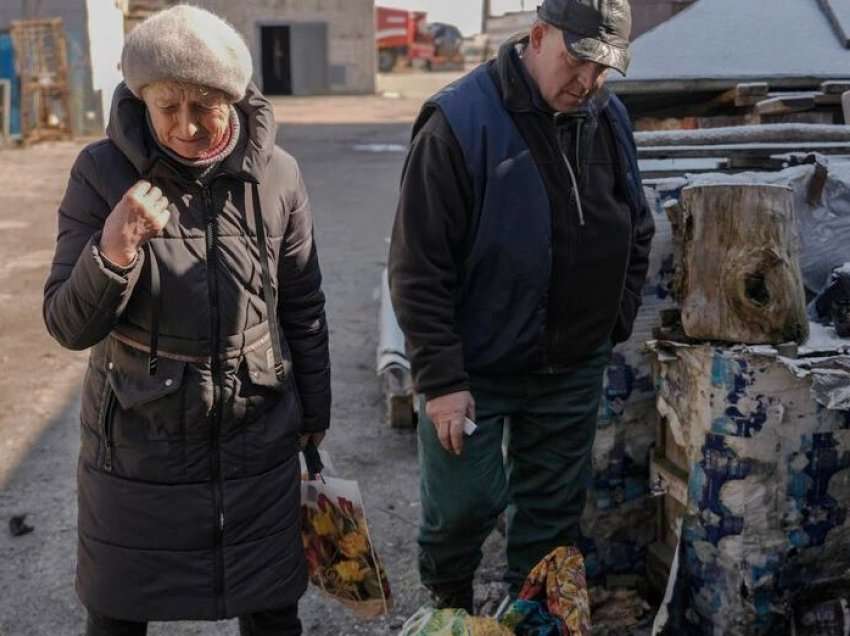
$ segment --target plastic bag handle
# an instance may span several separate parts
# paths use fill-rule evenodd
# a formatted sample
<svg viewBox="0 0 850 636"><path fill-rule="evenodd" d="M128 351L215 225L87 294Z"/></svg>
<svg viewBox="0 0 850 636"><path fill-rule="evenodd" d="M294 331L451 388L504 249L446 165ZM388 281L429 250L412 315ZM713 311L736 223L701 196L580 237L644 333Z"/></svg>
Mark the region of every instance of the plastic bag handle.
<svg viewBox="0 0 850 636"><path fill-rule="evenodd" d="M311 440L303 450L307 470L310 480L314 480L321 473L324 468L319 452L318 448L315 443Z"/></svg>

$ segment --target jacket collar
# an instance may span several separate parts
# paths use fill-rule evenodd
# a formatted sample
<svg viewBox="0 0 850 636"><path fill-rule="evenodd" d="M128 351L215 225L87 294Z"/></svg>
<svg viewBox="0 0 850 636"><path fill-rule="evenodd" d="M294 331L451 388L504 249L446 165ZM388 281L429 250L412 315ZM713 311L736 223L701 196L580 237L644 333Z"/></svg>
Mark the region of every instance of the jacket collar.
<svg viewBox="0 0 850 636"><path fill-rule="evenodd" d="M219 167L217 174L228 174L247 181L260 182L271 159L276 144L276 125L271 104L251 82L244 98L235 105L241 116L241 121L244 128L238 145ZM145 104L134 96L123 81L116 89L113 97L107 135L141 174L146 175L162 164L179 174L179 170L150 136L146 122Z"/></svg>
<svg viewBox="0 0 850 636"><path fill-rule="evenodd" d="M506 109L512 112L540 112L551 116L555 114L543 99L535 82L526 69L520 57L521 52L528 44L530 37L519 35L511 38L502 45L492 65ZM582 114L596 117L607 108L610 94L604 86L600 91L570 114Z"/></svg>

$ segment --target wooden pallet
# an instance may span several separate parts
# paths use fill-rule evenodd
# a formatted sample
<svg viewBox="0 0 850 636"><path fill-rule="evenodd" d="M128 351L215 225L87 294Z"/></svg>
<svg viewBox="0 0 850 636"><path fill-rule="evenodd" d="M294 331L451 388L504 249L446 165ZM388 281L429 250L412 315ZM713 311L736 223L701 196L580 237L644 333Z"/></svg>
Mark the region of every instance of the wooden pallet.
<svg viewBox="0 0 850 636"><path fill-rule="evenodd" d="M22 140L25 144L48 140L71 139L71 106L68 57L63 22L61 18L12 20L10 32L14 49L16 72L20 79L21 93L21 128Z"/></svg>

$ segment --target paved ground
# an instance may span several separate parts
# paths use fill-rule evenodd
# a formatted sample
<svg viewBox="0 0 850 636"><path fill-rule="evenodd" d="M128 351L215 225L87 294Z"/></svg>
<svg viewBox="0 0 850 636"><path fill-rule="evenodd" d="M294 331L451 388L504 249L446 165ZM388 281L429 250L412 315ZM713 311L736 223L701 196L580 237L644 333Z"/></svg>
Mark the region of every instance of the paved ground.
<svg viewBox="0 0 850 636"><path fill-rule="evenodd" d="M340 473L360 480L377 545L385 561L396 596L396 609L388 620L359 624L343 609L311 592L302 602L306 633L320 635L393 633L424 599L415 570L415 525L419 514L415 436L390 431L383 423L381 396L374 372L377 304L375 292L385 259L400 171L410 121L418 106L417 98L403 96L390 100L378 97L280 101L275 105L279 116L289 122L320 121L337 123L285 123L279 140L302 164L313 201L328 302L334 382L334 428L326 444ZM62 350L45 334L40 315L41 291L55 240L55 215L72 161L84 143L76 142L0 151L0 288L0 520L0 636L75 636L82 633L83 614L73 591L76 512L74 474L78 441L77 394L87 355ZM236 634L232 621L215 624L153 625L153 635ZM35 532L13 539L4 527L10 516L26 512ZM356 123L342 123L341 104L349 108ZM497 564L483 575L492 579L498 572Z"/></svg>

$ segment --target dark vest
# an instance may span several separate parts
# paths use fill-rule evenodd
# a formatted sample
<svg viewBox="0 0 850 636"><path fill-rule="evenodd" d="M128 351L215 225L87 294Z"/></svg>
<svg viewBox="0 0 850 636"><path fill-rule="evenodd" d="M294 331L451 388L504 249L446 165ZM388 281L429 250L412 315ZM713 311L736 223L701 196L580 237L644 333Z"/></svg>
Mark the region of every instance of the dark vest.
<svg viewBox="0 0 850 636"><path fill-rule="evenodd" d="M474 194L473 226L462 273L462 285L457 308L457 316L467 370L479 373L534 370L542 365L547 313L547 298L552 270L552 210L546 187L528 146L503 103L500 93L485 64L432 97L430 104L443 112L463 153ZM634 145L625 107L613 96L602 116L607 116L611 122L621 168L618 172L634 219L644 203Z"/></svg>

